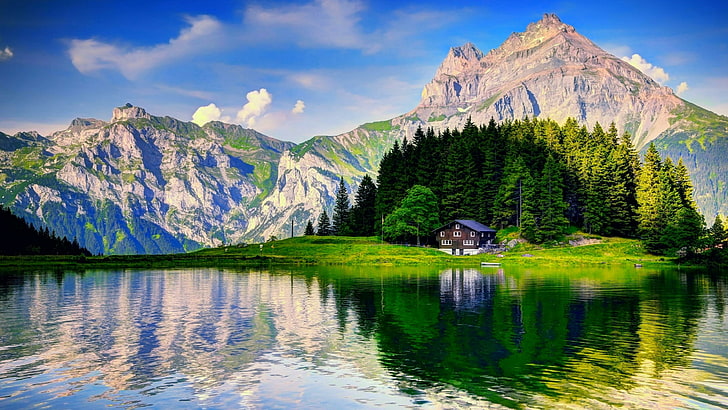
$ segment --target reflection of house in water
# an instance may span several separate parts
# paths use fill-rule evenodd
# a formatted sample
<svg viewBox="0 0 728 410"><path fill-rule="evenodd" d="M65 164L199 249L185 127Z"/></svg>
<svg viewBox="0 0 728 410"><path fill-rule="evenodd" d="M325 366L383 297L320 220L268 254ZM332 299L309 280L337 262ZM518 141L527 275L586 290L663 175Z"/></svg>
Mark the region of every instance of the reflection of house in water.
<svg viewBox="0 0 728 410"><path fill-rule="evenodd" d="M502 269L497 270L495 274L484 274L475 269L450 269L443 271L440 275L440 297L442 302L446 304L451 304L457 309L472 309L483 305L490 302L498 286L505 283L505 277Z"/></svg>

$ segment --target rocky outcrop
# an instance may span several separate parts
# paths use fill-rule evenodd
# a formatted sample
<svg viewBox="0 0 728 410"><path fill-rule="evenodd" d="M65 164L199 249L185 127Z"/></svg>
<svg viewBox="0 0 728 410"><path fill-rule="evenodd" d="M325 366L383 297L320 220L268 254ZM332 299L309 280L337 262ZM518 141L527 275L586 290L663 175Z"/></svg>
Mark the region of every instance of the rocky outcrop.
<svg viewBox="0 0 728 410"><path fill-rule="evenodd" d="M538 22L529 24L525 32L512 34L500 47L484 54L471 43L452 48L433 78L423 89L421 103L412 111L396 121L417 116L422 122L439 129L461 127L469 117L476 123L486 123L492 118L498 121L531 117L550 118L560 123L571 117L592 128L597 122L605 126L613 122L624 131L632 133L639 149L669 129L671 113L684 103L667 87L663 87L627 63L603 50L554 15L548 14Z"/></svg>
<svg viewBox="0 0 728 410"><path fill-rule="evenodd" d="M22 151L9 152L2 160L3 190L6 195L13 194L12 209L35 223L48 226L60 234L77 238L81 244L96 253L146 253L179 252L196 248L243 241L250 229L249 222L257 207L250 205L265 194L265 186L275 184L275 169L282 152L293 146L241 127L212 122L203 127L165 117L154 117L140 107L126 106L114 109L111 123L90 119L75 119L66 130L55 133L44 142L29 141ZM7 163L20 165L14 171ZM25 165L20 158L31 161Z"/></svg>
<svg viewBox="0 0 728 410"><path fill-rule="evenodd" d="M97 253L152 253L177 252L226 243L256 241L302 233L308 219L314 222L323 209L331 211L339 181L343 177L353 200L359 180L367 173L376 179L380 159L396 140L412 136L417 128L461 128L469 117L476 124L529 117L546 117L562 122L571 116L587 126L615 124L632 135L638 148L654 140L661 152L683 158L693 176L696 200L710 221L716 213L728 214L728 162L723 154L728 150L728 120L688 103L620 59L605 52L554 15L545 15L543 19L528 26L525 32L512 34L501 46L485 54L470 43L451 49L430 83L425 85L417 108L394 119L364 125L338 136L315 137L296 146L235 125L211 122L202 127L190 122L155 116L130 104L114 109L110 122L79 117L67 128L46 138L32 132L11 136L0 133L0 201L35 224L46 226Z"/></svg>

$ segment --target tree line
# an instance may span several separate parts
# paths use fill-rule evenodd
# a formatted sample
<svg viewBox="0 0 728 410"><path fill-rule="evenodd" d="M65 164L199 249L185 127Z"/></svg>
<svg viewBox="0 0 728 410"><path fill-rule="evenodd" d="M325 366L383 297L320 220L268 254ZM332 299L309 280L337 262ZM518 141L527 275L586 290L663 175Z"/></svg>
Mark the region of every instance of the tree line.
<svg viewBox="0 0 728 410"><path fill-rule="evenodd" d="M21 218L11 213L10 210L0 206L0 224L3 228L4 234L0 236L0 254L5 255L78 255L91 256L91 252L80 246L76 240L70 241L65 237L60 237L46 228L38 229Z"/></svg>
<svg viewBox="0 0 728 410"><path fill-rule="evenodd" d="M708 230L692 196L692 186L687 169L680 158L676 163L669 157L662 158L654 146L650 145L641 161L628 133L619 135L614 122L606 130L598 123L590 131L570 117L562 126L550 119L524 119L478 126L468 120L462 130L446 130L439 132L418 128L410 142L406 137L383 155L375 187L367 175L367 191L372 195L366 205L358 199L349 212L345 186L341 180L331 223L324 212L319 219L319 234L376 234L384 218L384 240L413 241L429 229L454 219L473 219L499 229L518 226L522 237L534 243L559 241L572 226L591 234L642 239L645 249L654 254L696 253L715 246L714 229ZM356 209L359 220L352 216ZM413 205L412 196L419 198ZM718 216L716 224L723 224ZM432 217L425 222L424 215Z"/></svg>

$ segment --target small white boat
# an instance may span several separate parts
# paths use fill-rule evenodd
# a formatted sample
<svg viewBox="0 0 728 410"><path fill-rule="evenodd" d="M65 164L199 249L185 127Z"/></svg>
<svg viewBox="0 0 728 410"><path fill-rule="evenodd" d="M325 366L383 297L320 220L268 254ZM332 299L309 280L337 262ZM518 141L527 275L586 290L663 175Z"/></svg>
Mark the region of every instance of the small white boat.
<svg viewBox="0 0 728 410"><path fill-rule="evenodd" d="M500 267L501 265L501 263L489 262L481 262L481 267Z"/></svg>

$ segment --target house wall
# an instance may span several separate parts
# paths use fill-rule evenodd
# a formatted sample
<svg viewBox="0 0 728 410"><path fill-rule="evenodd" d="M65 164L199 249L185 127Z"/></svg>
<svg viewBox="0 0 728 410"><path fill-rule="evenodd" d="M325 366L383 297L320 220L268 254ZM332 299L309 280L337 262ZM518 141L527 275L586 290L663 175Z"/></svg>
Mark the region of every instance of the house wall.
<svg viewBox="0 0 728 410"><path fill-rule="evenodd" d="M453 223L444 229L440 230L435 233L439 249L457 249L476 250L487 243L489 239L493 239L493 235L488 235L488 233L483 233L475 231L465 226L457 224L458 223Z"/></svg>

